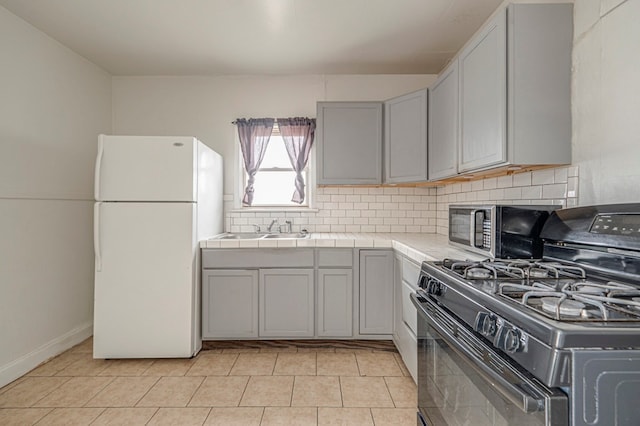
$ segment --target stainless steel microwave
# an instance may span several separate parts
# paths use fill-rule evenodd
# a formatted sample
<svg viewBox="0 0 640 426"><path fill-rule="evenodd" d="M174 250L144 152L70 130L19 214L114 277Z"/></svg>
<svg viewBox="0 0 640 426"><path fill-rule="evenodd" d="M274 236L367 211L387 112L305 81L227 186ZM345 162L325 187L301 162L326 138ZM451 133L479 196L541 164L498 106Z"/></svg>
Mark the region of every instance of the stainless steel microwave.
<svg viewBox="0 0 640 426"><path fill-rule="evenodd" d="M550 205L449 205L449 239L450 243L468 250L494 258L517 259L541 258L543 245L539 235L550 212L561 207Z"/></svg>

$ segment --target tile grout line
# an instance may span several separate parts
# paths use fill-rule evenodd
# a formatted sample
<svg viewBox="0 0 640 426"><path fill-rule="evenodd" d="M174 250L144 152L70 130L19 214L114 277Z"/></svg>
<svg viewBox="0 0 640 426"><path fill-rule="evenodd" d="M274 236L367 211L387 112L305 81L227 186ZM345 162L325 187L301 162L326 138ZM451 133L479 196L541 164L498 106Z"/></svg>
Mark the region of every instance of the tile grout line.
<svg viewBox="0 0 640 426"><path fill-rule="evenodd" d="M44 395L39 399L29 406L29 408L40 408L40 407L36 407L37 404L44 399L57 390L65 384L72 380L73 377L68 377L66 378L68 379L61 383L55 388L50 391ZM65 377L63 376L50 376L53 377ZM51 407L55 409L57 407Z"/></svg>
<svg viewBox="0 0 640 426"><path fill-rule="evenodd" d="M137 408L135 407L141 408L143 407L138 407L138 405L151 390L152 389L153 389L164 376L159 376L152 385L147 390L134 404L132 408ZM154 414L155 416L155 411Z"/></svg>

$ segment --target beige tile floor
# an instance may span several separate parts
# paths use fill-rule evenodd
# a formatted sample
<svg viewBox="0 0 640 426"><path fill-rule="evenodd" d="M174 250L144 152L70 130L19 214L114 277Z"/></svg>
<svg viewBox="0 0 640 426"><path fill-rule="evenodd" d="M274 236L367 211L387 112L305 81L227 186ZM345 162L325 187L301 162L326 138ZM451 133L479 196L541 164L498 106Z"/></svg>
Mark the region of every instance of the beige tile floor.
<svg viewBox="0 0 640 426"><path fill-rule="evenodd" d="M416 388L398 353L361 349L328 348L244 349L224 349L203 351L192 359L96 360L92 359L92 340L88 340L42 365L0 390L0 425L243 425L394 425L416 425Z"/></svg>

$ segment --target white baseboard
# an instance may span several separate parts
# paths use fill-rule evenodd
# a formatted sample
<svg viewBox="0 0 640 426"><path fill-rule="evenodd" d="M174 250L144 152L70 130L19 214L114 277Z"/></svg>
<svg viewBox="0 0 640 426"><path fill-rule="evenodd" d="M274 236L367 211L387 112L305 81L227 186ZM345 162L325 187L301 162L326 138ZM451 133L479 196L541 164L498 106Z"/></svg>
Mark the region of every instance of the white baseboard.
<svg viewBox="0 0 640 426"><path fill-rule="evenodd" d="M19 358L4 365L0 366L0 387L4 386L8 384L27 373L45 361L61 353L85 340L93 334L93 323L86 323L50 341L31 352L24 355Z"/></svg>

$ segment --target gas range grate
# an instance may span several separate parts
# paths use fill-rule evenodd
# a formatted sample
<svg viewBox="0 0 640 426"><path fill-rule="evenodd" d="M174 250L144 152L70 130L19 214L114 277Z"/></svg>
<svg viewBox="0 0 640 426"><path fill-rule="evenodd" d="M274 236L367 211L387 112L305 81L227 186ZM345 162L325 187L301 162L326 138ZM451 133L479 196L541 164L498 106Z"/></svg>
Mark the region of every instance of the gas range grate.
<svg viewBox="0 0 640 426"><path fill-rule="evenodd" d="M559 278L563 277L578 278L586 278L586 271L582 268L574 266L566 265L556 262L533 261L523 260L512 260L490 259L482 261L464 261L449 259L444 259L441 264L445 268L465 279L522 279Z"/></svg>
<svg viewBox="0 0 640 426"><path fill-rule="evenodd" d="M612 282L597 282L589 280L564 280L554 281L541 281L514 283L516 282L500 282L496 294L513 302L524 306L552 319L560 321L640 321L640 289L627 284Z"/></svg>
<svg viewBox="0 0 640 426"><path fill-rule="evenodd" d="M640 322L640 288L628 284L587 277L587 272L584 268L553 261L491 259L477 262L446 259L440 263L443 268L472 285L483 289L511 302L524 307L553 320L569 322Z"/></svg>

